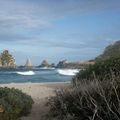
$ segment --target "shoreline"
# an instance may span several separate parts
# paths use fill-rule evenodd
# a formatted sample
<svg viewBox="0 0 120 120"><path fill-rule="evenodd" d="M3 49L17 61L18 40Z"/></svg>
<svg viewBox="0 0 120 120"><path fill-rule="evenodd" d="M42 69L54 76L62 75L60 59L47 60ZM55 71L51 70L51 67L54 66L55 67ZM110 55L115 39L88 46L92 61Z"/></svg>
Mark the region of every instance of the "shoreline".
<svg viewBox="0 0 120 120"><path fill-rule="evenodd" d="M41 85L54 84L58 84L71 83L71 80L67 81L61 82L23 82L15 83L17 82L5 83L0 83L0 85L15 84L20 85L25 84L23 85L27 84L30 84L37 85L35 84L39 85L37 84Z"/></svg>
<svg viewBox="0 0 120 120"><path fill-rule="evenodd" d="M70 81L68 82L55 82L39 83L30 83L32 82L24 83L12 83L4 84L0 84L0 87L5 87L18 89L22 91L22 92L27 94L31 96L34 102L31 112L28 116L22 117L21 120L45 120L44 117L48 112L50 107L46 106L47 101L49 97L55 96L55 90L59 89L63 89L68 87L70 85Z"/></svg>

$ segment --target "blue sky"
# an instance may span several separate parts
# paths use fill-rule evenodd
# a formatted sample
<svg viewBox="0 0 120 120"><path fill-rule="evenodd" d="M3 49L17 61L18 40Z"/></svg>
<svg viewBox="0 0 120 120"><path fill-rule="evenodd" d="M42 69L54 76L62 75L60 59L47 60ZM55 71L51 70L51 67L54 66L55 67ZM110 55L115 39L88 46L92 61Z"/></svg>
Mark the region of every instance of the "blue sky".
<svg viewBox="0 0 120 120"><path fill-rule="evenodd" d="M0 51L7 49L14 55L16 59L16 63L19 65L24 64L27 58L31 58L34 65L40 64L43 59L49 59L50 63L54 62L56 63L60 60L64 59L68 59L70 61L75 61L92 59L98 55L101 54L104 49L107 45L111 44L120 39L120 29L119 31L120 25L120 0L0 0Z"/></svg>

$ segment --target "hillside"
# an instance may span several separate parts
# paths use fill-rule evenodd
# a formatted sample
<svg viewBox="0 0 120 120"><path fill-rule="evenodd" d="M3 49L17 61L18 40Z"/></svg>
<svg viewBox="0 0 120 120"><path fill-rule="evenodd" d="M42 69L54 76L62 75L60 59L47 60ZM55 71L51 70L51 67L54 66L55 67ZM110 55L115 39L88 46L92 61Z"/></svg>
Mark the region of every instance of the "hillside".
<svg viewBox="0 0 120 120"><path fill-rule="evenodd" d="M75 78L75 79L77 78L79 82L82 79L94 79L94 73L95 75L95 76L102 80L104 78L102 77L108 78L109 75L109 77L111 76L111 72L113 72L115 74L120 74L120 41L115 42L113 45L111 45L107 46L104 51L103 54L102 54L95 58L95 64L90 66L86 69L81 71Z"/></svg>
<svg viewBox="0 0 120 120"><path fill-rule="evenodd" d="M104 54L102 54L95 58L96 61L101 61L106 60L112 57L119 57L120 55L120 40L118 41L113 44L106 47L103 53Z"/></svg>

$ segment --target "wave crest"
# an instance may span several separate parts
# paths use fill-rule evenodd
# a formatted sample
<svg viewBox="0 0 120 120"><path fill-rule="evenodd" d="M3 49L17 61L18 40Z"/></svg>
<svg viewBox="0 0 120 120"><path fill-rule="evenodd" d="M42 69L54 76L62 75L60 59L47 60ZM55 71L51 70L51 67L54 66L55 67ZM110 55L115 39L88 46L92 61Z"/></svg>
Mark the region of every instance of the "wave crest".
<svg viewBox="0 0 120 120"><path fill-rule="evenodd" d="M71 76L75 76L80 70L76 69L58 69L57 72L61 75Z"/></svg>
<svg viewBox="0 0 120 120"><path fill-rule="evenodd" d="M17 74L22 75L32 75L36 74L32 71L25 71L23 72L16 72Z"/></svg>

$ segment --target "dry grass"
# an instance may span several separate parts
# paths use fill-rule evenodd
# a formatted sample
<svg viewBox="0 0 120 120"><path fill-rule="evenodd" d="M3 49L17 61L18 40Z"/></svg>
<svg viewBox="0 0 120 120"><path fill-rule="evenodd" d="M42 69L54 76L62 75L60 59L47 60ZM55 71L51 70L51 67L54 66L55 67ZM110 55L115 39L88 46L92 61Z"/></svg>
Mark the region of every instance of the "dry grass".
<svg viewBox="0 0 120 120"><path fill-rule="evenodd" d="M94 80L89 81L87 80L82 80L78 83L74 87L63 90L56 91L56 96L49 99L48 105L50 106L50 110L48 116L47 115L48 120L120 120L120 76L117 75L117 76L112 73L111 72L110 79L105 80L101 81L97 79L94 76Z"/></svg>

